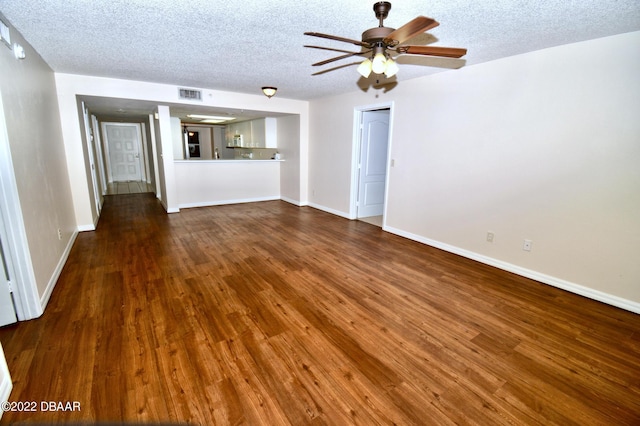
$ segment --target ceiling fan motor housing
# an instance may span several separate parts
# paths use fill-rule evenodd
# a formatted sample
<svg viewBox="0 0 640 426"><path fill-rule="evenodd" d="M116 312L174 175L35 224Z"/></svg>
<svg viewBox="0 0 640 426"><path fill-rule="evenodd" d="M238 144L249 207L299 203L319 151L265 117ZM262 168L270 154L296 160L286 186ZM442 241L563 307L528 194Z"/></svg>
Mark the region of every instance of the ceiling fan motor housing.
<svg viewBox="0 0 640 426"><path fill-rule="evenodd" d="M394 28L382 27L377 27L366 30L362 34L362 41L369 44L374 45L383 42L384 39L395 30Z"/></svg>

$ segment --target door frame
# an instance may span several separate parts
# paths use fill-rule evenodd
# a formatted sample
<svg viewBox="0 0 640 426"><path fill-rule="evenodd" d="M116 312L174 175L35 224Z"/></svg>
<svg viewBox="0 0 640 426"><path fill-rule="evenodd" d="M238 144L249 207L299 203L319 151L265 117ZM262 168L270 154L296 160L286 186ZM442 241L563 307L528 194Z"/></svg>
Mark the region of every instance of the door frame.
<svg viewBox="0 0 640 426"><path fill-rule="evenodd" d="M18 320L22 321L36 318L43 314L43 309L38 291L28 246L28 242L21 208L10 149L8 133L2 99L0 95L0 212L3 216L4 228L4 253L12 280L14 304Z"/></svg>
<svg viewBox="0 0 640 426"><path fill-rule="evenodd" d="M357 219L357 208L359 184L359 166L361 144L362 124L363 117L366 112L371 111L385 109L389 109L389 130L387 150L387 163L385 173L385 189L383 213L383 230L386 225L387 204L389 185L389 173L391 161L390 156L392 149L392 143L394 108L394 101L387 102L355 107L354 112L352 147L351 185L350 192L349 219Z"/></svg>
<svg viewBox="0 0 640 426"><path fill-rule="evenodd" d="M11 393L13 386L10 374L4 353L2 345L0 343L0 402L3 403L7 402ZM4 410L0 410L0 419L2 416Z"/></svg>
<svg viewBox="0 0 640 426"><path fill-rule="evenodd" d="M91 186L93 190L93 200L96 211L96 214L99 218L102 207L102 192L100 188L96 168L99 167L96 162L95 138L93 136L90 119L90 113L83 101L81 103L83 115L84 130L87 143L87 151L89 164L89 168L91 180Z"/></svg>
<svg viewBox="0 0 640 426"><path fill-rule="evenodd" d="M97 157L97 164L98 170L102 191L102 196L106 195L107 181L105 170L105 165L101 133L99 122L95 115L91 114L91 127L94 139L93 141L94 147L96 151Z"/></svg>

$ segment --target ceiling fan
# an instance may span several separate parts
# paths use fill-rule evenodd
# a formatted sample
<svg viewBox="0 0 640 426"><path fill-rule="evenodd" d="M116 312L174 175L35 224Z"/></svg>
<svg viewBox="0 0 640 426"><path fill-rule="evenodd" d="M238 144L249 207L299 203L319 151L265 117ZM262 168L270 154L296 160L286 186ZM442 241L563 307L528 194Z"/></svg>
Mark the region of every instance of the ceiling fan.
<svg viewBox="0 0 640 426"><path fill-rule="evenodd" d="M420 55L453 58L459 58L465 55L467 50L463 48L456 48L432 46L402 45L402 43L415 36L436 27L440 24L432 18L419 16L397 29L382 26L391 8L391 2L381 1L374 4L373 8L376 17L379 21L379 26L362 32L362 41L315 32L305 32L306 35L340 41L353 44L362 47L361 51L357 52L320 46L306 45L304 47L335 51L345 53L342 55L312 64L314 66L319 66L354 56L368 56L358 67L358 72L366 79L372 71L376 74L383 74L387 77L391 77L397 73L399 69L396 63L391 57L390 53ZM312 75L323 73L319 72Z"/></svg>

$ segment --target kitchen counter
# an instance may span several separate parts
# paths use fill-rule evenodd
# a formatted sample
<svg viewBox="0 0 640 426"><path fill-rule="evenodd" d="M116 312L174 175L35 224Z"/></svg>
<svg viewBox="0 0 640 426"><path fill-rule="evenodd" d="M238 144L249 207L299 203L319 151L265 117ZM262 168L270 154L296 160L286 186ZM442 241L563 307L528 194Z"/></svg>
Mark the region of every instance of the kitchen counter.
<svg viewBox="0 0 640 426"><path fill-rule="evenodd" d="M174 160L178 207L183 208L256 201L280 199L280 174L281 164L285 160L257 159L220 159L216 160Z"/></svg>
<svg viewBox="0 0 640 426"><path fill-rule="evenodd" d="M174 160L175 163L184 163L188 164L195 163L250 163L279 162L283 162L283 159L278 160L272 159L212 159L190 159L188 160Z"/></svg>

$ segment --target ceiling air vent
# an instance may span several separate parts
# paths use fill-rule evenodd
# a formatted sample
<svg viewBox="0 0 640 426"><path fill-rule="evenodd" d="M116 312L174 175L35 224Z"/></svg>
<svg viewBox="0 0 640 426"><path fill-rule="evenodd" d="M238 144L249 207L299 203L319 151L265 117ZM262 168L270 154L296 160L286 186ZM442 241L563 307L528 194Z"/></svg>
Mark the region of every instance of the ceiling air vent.
<svg viewBox="0 0 640 426"><path fill-rule="evenodd" d="M179 88L179 98L181 99L196 100L201 101L202 99L202 92L198 90L189 89L183 88Z"/></svg>

